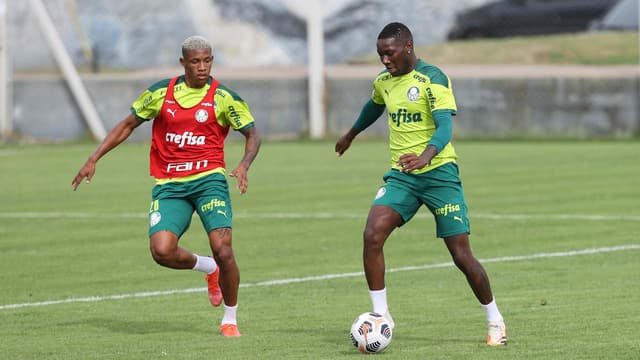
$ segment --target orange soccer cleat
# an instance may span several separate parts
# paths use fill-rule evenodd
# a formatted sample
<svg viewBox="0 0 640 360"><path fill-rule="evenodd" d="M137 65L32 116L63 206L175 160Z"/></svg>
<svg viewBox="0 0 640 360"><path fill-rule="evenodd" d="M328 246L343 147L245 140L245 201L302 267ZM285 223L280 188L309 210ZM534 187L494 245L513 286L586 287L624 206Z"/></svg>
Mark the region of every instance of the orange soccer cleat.
<svg viewBox="0 0 640 360"><path fill-rule="evenodd" d="M212 273L206 275L206 280L208 284L208 293L209 299L211 304L215 307L219 306L222 302L223 298L221 290L219 284L219 267Z"/></svg>
<svg viewBox="0 0 640 360"><path fill-rule="evenodd" d="M238 329L236 324L222 324L220 327L221 332L222 336L227 337L240 337L241 335Z"/></svg>

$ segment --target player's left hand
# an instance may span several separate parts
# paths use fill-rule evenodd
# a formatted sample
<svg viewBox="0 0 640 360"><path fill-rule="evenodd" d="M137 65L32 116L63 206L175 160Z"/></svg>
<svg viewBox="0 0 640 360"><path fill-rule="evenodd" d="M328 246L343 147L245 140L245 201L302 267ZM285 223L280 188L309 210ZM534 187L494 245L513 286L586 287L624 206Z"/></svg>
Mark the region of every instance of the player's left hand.
<svg viewBox="0 0 640 360"><path fill-rule="evenodd" d="M421 169L428 165L429 165L430 161L428 161L423 158L422 157L412 153L407 154L402 154L397 162L398 165L402 167L401 171L406 173L410 172L414 170Z"/></svg>
<svg viewBox="0 0 640 360"><path fill-rule="evenodd" d="M247 190L248 186L247 169L241 164L240 164L229 174L232 178L233 177L237 178L237 183L236 188L239 190L240 194L244 194Z"/></svg>

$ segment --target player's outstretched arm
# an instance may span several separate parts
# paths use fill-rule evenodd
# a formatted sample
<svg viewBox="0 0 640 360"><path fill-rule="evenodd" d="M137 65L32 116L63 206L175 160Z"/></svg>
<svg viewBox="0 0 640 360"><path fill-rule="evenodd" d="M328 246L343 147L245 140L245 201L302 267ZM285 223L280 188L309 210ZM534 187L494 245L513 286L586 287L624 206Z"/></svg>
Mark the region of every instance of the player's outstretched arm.
<svg viewBox="0 0 640 360"><path fill-rule="evenodd" d="M71 182L74 192L82 182L86 177L86 183L90 183L95 173L96 164L99 159L111 150L128 138L135 128L139 126L142 122L136 118L133 114L131 114L121 121L110 131L102 142L90 157L86 161L74 178Z"/></svg>
<svg viewBox="0 0 640 360"><path fill-rule="evenodd" d="M248 181L247 172L250 166L257 155L260 147L261 142L260 137L254 125L240 131L245 137L245 153L242 159L238 165L229 175L237 179L237 188L242 195L247 191L248 185Z"/></svg>

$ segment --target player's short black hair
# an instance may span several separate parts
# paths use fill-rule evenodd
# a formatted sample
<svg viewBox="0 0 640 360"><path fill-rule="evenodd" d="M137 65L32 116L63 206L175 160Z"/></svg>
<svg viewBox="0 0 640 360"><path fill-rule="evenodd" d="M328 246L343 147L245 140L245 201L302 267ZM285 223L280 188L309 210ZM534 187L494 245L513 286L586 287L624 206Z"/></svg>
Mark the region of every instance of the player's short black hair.
<svg viewBox="0 0 640 360"><path fill-rule="evenodd" d="M413 40L411 31L407 26L401 23L397 22L393 22L386 25L381 31L378 36L377 40L384 39L388 39L392 38L406 41L409 40Z"/></svg>

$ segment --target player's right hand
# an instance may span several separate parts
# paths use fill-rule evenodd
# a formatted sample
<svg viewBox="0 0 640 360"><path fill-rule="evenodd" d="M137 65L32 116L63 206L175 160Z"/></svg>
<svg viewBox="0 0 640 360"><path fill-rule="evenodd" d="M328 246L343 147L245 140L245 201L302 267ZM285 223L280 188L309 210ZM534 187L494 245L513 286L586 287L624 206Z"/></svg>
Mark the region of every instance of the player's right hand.
<svg viewBox="0 0 640 360"><path fill-rule="evenodd" d="M335 151L337 156L341 156L350 146L353 139L354 138L348 135L350 134L346 134L339 138L339 139L335 145Z"/></svg>
<svg viewBox="0 0 640 360"><path fill-rule="evenodd" d="M73 191L77 191L76 190L82 181L82 180L86 178L86 183L89 184L92 178L95 173L95 162L88 160L79 171L72 181Z"/></svg>

